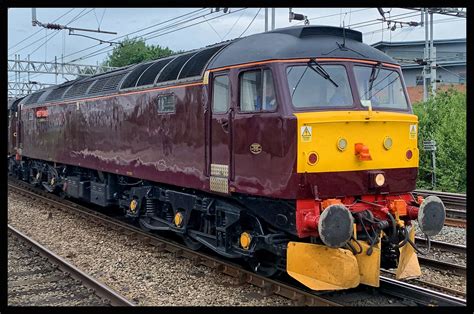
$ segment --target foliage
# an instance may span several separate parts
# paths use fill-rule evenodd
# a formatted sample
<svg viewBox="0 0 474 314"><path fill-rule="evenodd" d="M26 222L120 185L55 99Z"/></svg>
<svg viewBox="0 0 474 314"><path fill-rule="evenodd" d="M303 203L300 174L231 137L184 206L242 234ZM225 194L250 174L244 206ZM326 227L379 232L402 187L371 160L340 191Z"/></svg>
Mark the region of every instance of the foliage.
<svg viewBox="0 0 474 314"><path fill-rule="evenodd" d="M158 45L147 45L144 39L129 39L127 38L121 42L118 46L114 47L112 54L108 55L108 56L104 64L113 67L122 67L127 65L139 63L144 61L156 59L169 56L169 55L173 54L173 51L167 47L162 47Z"/></svg>
<svg viewBox="0 0 474 314"><path fill-rule="evenodd" d="M423 151L423 140L436 140L436 190L461 193L466 191L466 94L452 89L447 91L438 93L435 97L431 97L428 101L414 104L413 108L414 112L419 118L419 134L418 143L420 154L420 163L418 180L417 184L418 188L432 188L431 179L432 164L431 161L431 152Z"/></svg>

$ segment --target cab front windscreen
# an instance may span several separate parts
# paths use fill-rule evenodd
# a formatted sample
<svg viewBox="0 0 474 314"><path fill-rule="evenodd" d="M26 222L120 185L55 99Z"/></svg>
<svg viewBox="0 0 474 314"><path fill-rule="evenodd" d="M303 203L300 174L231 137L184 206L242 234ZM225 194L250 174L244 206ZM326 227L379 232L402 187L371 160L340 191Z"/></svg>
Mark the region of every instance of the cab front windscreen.
<svg viewBox="0 0 474 314"><path fill-rule="evenodd" d="M338 107L353 107L353 100L346 68L341 65L322 65L322 67L329 75L331 80L327 79L308 65L287 66L287 76L291 99L295 108L315 108Z"/></svg>
<svg viewBox="0 0 474 314"><path fill-rule="evenodd" d="M376 65L361 65L345 66L341 64L317 64L317 68L309 63L305 64L288 66L286 72L290 96L295 109L355 108L368 107L407 111L408 103L399 72ZM352 70L355 81L350 82L349 75Z"/></svg>

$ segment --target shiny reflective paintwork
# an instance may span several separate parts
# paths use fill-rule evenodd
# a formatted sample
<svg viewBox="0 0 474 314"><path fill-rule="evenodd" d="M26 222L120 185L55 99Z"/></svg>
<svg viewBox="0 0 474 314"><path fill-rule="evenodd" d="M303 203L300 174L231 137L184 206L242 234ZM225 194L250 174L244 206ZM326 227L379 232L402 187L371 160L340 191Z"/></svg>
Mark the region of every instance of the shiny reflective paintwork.
<svg viewBox="0 0 474 314"><path fill-rule="evenodd" d="M296 174L297 134L297 119L290 104L284 64L273 63L220 70L219 73L228 73L231 84L231 109L225 114L212 114L210 108L210 90L212 82L212 72L209 81L209 85L197 82L186 86L147 90L56 104L47 104L48 117L42 120L36 118L34 107L22 107L23 133L23 156L94 169L177 186L209 191L210 163L229 164L229 192L288 199L314 198L314 186L318 187L319 197L330 197L348 195L357 195L369 193L367 182L367 171ZM238 109L239 96L238 87L238 74L244 70L263 67L272 69L279 104L275 113L241 113ZM391 193L411 191L415 186L416 168L386 170L387 185ZM157 113L156 96L173 92L177 98L175 113ZM251 152L250 146L255 143L261 145L261 151L258 155Z"/></svg>

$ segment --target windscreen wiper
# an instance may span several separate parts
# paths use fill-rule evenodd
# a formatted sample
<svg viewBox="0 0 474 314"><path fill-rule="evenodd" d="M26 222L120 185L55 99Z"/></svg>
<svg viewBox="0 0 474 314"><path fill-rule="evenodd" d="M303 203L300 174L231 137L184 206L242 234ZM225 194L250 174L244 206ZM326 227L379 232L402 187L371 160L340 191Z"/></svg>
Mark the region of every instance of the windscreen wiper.
<svg viewBox="0 0 474 314"><path fill-rule="evenodd" d="M373 86L374 81L376 80L379 74L380 70L382 66L382 63L380 62L378 62L378 64L372 68L372 69L369 80L369 87L368 92L369 90L369 96L372 96L371 95L371 93ZM372 97L370 97L368 98L370 99Z"/></svg>
<svg viewBox="0 0 474 314"><path fill-rule="evenodd" d="M320 75L327 80L329 80L335 87L339 87L334 80L332 80L328 72L313 58L312 57L308 63L308 67L309 67L314 71ZM313 67L314 64L317 67Z"/></svg>

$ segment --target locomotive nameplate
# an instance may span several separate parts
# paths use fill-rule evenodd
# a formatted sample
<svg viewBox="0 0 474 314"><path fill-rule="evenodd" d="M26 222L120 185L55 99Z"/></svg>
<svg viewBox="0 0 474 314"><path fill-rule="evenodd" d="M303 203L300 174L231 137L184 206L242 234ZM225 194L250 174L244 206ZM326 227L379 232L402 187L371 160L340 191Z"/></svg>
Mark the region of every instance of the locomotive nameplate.
<svg viewBox="0 0 474 314"><path fill-rule="evenodd" d="M211 164L211 176L214 176L228 178L229 168L229 166L228 165L216 164Z"/></svg>
<svg viewBox="0 0 474 314"><path fill-rule="evenodd" d="M228 178L216 177L211 176L210 179L210 190L222 193L228 194Z"/></svg>

